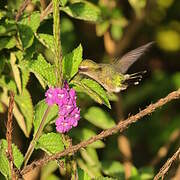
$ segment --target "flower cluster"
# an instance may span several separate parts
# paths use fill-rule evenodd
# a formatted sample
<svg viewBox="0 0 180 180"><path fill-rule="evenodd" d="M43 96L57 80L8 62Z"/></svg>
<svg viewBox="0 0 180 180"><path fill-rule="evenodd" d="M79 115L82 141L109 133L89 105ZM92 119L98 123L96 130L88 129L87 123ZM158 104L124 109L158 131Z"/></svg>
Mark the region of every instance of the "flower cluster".
<svg viewBox="0 0 180 180"><path fill-rule="evenodd" d="M56 130L61 133L64 133L69 131L72 127L76 127L80 118L80 111L78 107L76 105L76 93L74 89L70 89L67 83L65 83L63 88L49 88L45 94L46 98L46 103L50 106L54 104L57 104L59 108L59 116L57 120L56 121Z"/></svg>

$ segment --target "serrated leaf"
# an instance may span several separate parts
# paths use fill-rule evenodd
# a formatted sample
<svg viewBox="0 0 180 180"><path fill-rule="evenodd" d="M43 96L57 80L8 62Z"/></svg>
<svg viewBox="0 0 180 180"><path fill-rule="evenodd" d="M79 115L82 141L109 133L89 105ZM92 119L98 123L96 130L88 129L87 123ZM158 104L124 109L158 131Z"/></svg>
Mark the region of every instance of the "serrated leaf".
<svg viewBox="0 0 180 180"><path fill-rule="evenodd" d="M66 80L70 80L78 71L79 64L81 63L82 59L82 46L80 45L70 53L64 56L63 61L63 75Z"/></svg>
<svg viewBox="0 0 180 180"><path fill-rule="evenodd" d="M115 122L114 121L107 112L106 112L100 108L98 107L90 107L87 111L86 113L85 111L84 118L86 119L93 124L98 127L103 129L107 129L112 127L115 126Z"/></svg>
<svg viewBox="0 0 180 180"><path fill-rule="evenodd" d="M14 53L11 53L10 56L10 62L12 69L15 81L19 92L21 94L22 89L21 85L21 81L20 72L18 67L16 63L16 57Z"/></svg>
<svg viewBox="0 0 180 180"><path fill-rule="evenodd" d="M29 16L27 16L23 18L18 23L18 27L17 25L19 33L19 34L22 44L23 48L26 49L32 45L34 38L34 34L37 30L40 24L40 14L38 12L34 12Z"/></svg>
<svg viewBox="0 0 180 180"><path fill-rule="evenodd" d="M27 15L20 19L22 20L18 21L18 24L22 24L30 27L34 33L36 32L40 24L40 13L38 12L33 12L32 14L28 15Z"/></svg>
<svg viewBox="0 0 180 180"><path fill-rule="evenodd" d="M65 6L68 1L69 0L59 0L61 6Z"/></svg>
<svg viewBox="0 0 180 180"><path fill-rule="evenodd" d="M54 86L56 83L56 78L54 69L52 65L46 61L42 55L40 53L37 58L37 59L30 61L29 65L28 65L31 72L35 73L33 74L38 74L38 76L42 77L45 82L50 86Z"/></svg>
<svg viewBox="0 0 180 180"><path fill-rule="evenodd" d="M59 152L65 149L64 148L64 147L62 139L62 135L58 133L56 133L50 132L52 133L44 134L42 135L36 143L36 149L41 149L45 151L46 153L50 154L54 154Z"/></svg>
<svg viewBox="0 0 180 180"><path fill-rule="evenodd" d="M81 82L96 93L99 97L100 96L103 101L103 102L107 107L111 109L111 106L109 102L108 97L105 91L101 86L102 85L100 85L95 81L91 79L82 79L82 80Z"/></svg>
<svg viewBox="0 0 180 180"><path fill-rule="evenodd" d="M93 4L86 1L82 1L84 2L79 2L71 4L70 5L65 7L62 7L59 9L66 13L70 16L74 18L87 21L91 21L95 22L100 21L101 13L100 9L96 6Z"/></svg>
<svg viewBox="0 0 180 180"><path fill-rule="evenodd" d="M1 37L0 40L0 50L5 49L10 49L14 47L15 45L16 47L16 41L15 37Z"/></svg>
<svg viewBox="0 0 180 180"><path fill-rule="evenodd" d="M96 135L96 134L93 130L86 128L82 128L84 129L77 129L79 130L74 129L71 133L70 131L70 135L77 139L79 141L87 140L88 139ZM97 141L89 145L88 147L97 148L103 148L105 146L103 142L99 140L100 141Z"/></svg>
<svg viewBox="0 0 180 180"><path fill-rule="evenodd" d="M21 71L22 87L22 89L23 91L26 87L30 77L30 73L27 68L22 68Z"/></svg>
<svg viewBox="0 0 180 180"><path fill-rule="evenodd" d="M9 164L8 160L6 156L7 145L7 141L3 139L2 139L0 143L0 171L5 177L9 179L10 177L10 171ZM19 169L21 166L23 162L24 158L20 151L19 150L16 145L12 144L12 148L14 161L15 166Z"/></svg>
<svg viewBox="0 0 180 180"><path fill-rule="evenodd" d="M32 126L33 120L33 114L34 116L33 111L34 113L33 109L33 106L31 96L28 91L27 89L24 89L22 93L23 94L17 95L15 97L15 101L19 107L19 108L23 115L24 116L27 129L28 135L30 134Z"/></svg>
<svg viewBox="0 0 180 180"><path fill-rule="evenodd" d="M116 161L108 162L110 161L102 161L102 170L104 174L114 177L122 179L125 179L124 174L124 168L122 164L120 162Z"/></svg>
<svg viewBox="0 0 180 180"><path fill-rule="evenodd" d="M53 35L49 34L48 34L38 33L40 34L36 34L36 38L46 47L52 51L54 54L54 39Z"/></svg>
<svg viewBox="0 0 180 180"><path fill-rule="evenodd" d="M91 180L90 176L83 170L79 168L78 169L78 180Z"/></svg>
<svg viewBox="0 0 180 180"><path fill-rule="evenodd" d="M35 107L35 114L33 123L34 127L34 135L35 135L37 131L42 120L44 114L48 107L47 102L46 104L45 100L43 100L39 102ZM57 118L58 112L58 106L55 105L51 107L50 111L47 116L46 119L46 123L45 121L44 126L51 121Z"/></svg>
<svg viewBox="0 0 180 180"><path fill-rule="evenodd" d="M14 81L14 80L7 76L3 75L0 77L0 86L3 88L8 88L6 89L11 90L16 93L17 92L16 85Z"/></svg>

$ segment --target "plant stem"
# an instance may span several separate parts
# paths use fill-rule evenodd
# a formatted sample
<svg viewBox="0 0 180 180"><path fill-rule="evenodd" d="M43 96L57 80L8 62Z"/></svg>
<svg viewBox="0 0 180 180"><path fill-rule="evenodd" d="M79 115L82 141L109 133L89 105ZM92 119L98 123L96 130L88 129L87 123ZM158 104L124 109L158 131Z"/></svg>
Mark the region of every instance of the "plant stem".
<svg viewBox="0 0 180 180"><path fill-rule="evenodd" d="M56 69L54 70L56 71L57 85L58 87L62 87L62 51L60 37L60 19L59 4L59 0L52 0L53 4L53 30L54 40L55 56L55 61L54 61Z"/></svg>
<svg viewBox="0 0 180 180"><path fill-rule="evenodd" d="M34 150L36 142L39 138L42 133L46 119L51 107L49 105L45 112L43 116L42 120L37 131L34 136L31 142L25 155L24 162L24 167L26 166L29 160L29 159L31 156Z"/></svg>

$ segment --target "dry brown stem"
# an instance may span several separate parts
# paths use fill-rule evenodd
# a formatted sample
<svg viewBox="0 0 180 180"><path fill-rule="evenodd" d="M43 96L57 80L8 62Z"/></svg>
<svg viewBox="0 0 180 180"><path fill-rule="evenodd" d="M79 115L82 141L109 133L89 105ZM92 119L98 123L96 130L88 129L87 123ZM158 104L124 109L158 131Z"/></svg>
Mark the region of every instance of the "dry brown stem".
<svg viewBox="0 0 180 180"><path fill-rule="evenodd" d="M53 9L52 10L53 7L52 0L47 7L45 7L47 8L43 10L40 16L40 21L43 21L46 16L51 13Z"/></svg>
<svg viewBox="0 0 180 180"><path fill-rule="evenodd" d="M180 154L180 146L179 148L173 156L166 161L166 162L155 177L154 176L154 180L157 180L161 178L163 179L165 175L168 171L172 164L178 157Z"/></svg>
<svg viewBox="0 0 180 180"><path fill-rule="evenodd" d="M8 146L7 153L6 151L7 158L9 162L11 172L12 180L15 180L16 179L16 175L14 169L13 157L12 146L12 129L13 115L14 99L14 93L12 92L10 92L10 98L8 112L7 128L6 134L6 138Z"/></svg>
<svg viewBox="0 0 180 180"><path fill-rule="evenodd" d="M79 150L79 149L84 148L96 141L99 140L100 140L118 132L118 131L122 132L126 129L127 129L129 125L136 122L143 117L153 112L158 108L161 107L170 101L180 98L180 89L179 89L176 91L172 92L166 96L166 97L159 100L156 103L152 104L151 104L146 108L135 115L132 116L123 121L121 121L114 127L103 131L99 134L88 139L88 140L80 142L79 144L72 146L65 150L53 155L49 156L48 156L37 161L32 162L31 164L27 166L21 171L21 175L23 175L37 167L42 166L49 162L50 161L55 160L64 156L68 155L73 154Z"/></svg>
<svg viewBox="0 0 180 180"><path fill-rule="evenodd" d="M16 15L15 20L18 21L20 17L26 8L27 6L31 1L32 0L25 0L20 7Z"/></svg>

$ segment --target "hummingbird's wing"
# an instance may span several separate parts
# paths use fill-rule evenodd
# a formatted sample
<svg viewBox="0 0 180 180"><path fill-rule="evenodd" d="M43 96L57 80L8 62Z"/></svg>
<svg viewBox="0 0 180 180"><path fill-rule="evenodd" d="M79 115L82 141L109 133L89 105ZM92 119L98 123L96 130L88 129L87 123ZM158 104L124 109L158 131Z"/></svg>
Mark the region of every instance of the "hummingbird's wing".
<svg viewBox="0 0 180 180"><path fill-rule="evenodd" d="M133 63L139 59L141 55L143 55L146 50L154 43L152 42L146 44L142 46L141 46L138 48L131 51L127 53L121 58L119 60L115 61L113 65L117 71L123 74L126 73L126 72Z"/></svg>

